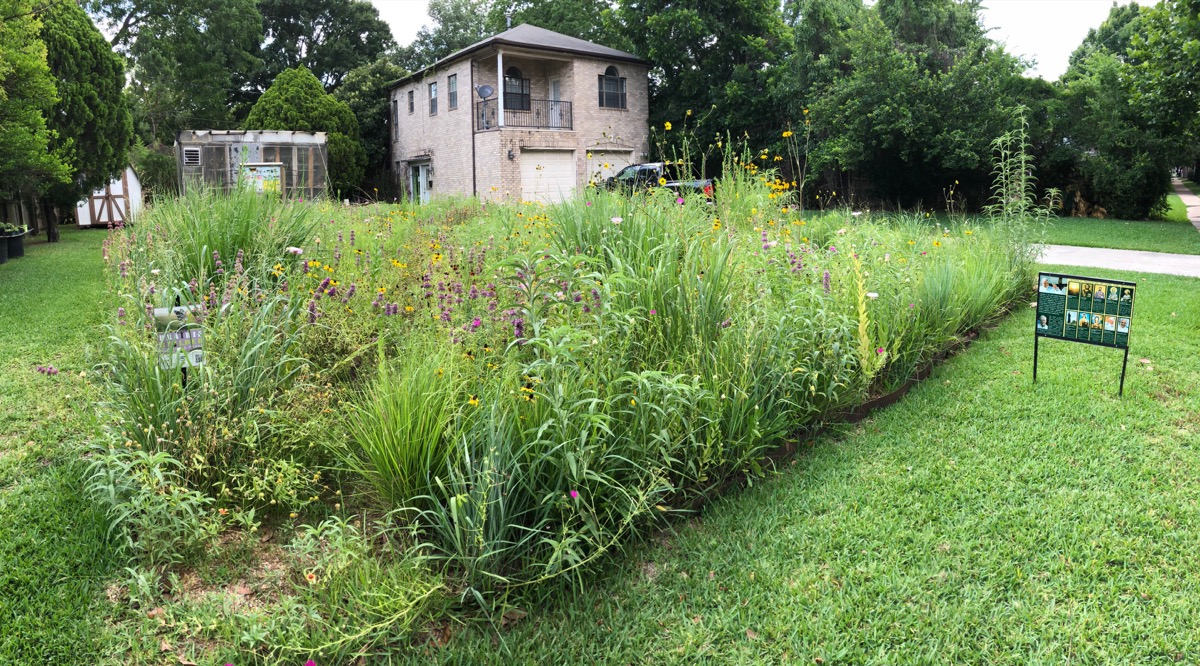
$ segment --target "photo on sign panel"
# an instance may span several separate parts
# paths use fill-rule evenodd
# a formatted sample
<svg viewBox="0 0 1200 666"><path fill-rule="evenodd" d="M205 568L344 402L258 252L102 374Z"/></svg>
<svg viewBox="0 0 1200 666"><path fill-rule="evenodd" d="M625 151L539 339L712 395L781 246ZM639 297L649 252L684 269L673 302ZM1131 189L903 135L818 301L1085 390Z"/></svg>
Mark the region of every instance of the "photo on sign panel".
<svg viewBox="0 0 1200 666"><path fill-rule="evenodd" d="M1080 292L1081 284L1077 281L1070 281L1068 284L1068 295L1073 296L1079 296Z"/></svg>
<svg viewBox="0 0 1200 666"><path fill-rule="evenodd" d="M1132 289L1124 288L1122 292L1120 299L1121 301L1126 302L1131 301L1132 297Z"/></svg>
<svg viewBox="0 0 1200 666"><path fill-rule="evenodd" d="M1079 313L1079 318L1078 325L1085 328L1090 327L1091 321L1091 315L1088 313Z"/></svg>
<svg viewBox="0 0 1200 666"><path fill-rule="evenodd" d="M1115 286L1110 286L1108 290L1108 299L1114 301L1118 299L1118 288Z"/></svg>
<svg viewBox="0 0 1200 666"><path fill-rule="evenodd" d="M1104 300L1106 297L1106 293L1107 291L1104 285L1096 284L1094 291L1094 298L1100 300Z"/></svg>
<svg viewBox="0 0 1200 666"><path fill-rule="evenodd" d="M1061 284L1063 278L1055 276L1043 276L1043 277L1039 286L1039 292L1043 293L1058 294L1063 294L1064 292Z"/></svg>
<svg viewBox="0 0 1200 666"><path fill-rule="evenodd" d="M1117 332L1127 334L1129 331L1129 318L1119 318L1117 321Z"/></svg>
<svg viewBox="0 0 1200 666"><path fill-rule="evenodd" d="M1038 330L1048 330L1048 319L1046 315L1040 315L1037 320L1036 326Z"/></svg>
<svg viewBox="0 0 1200 666"><path fill-rule="evenodd" d="M1081 287L1081 298L1088 299L1092 298L1092 285L1089 283L1084 283Z"/></svg>
<svg viewBox="0 0 1200 666"><path fill-rule="evenodd" d="M1076 311L1067 311L1066 316L1066 321L1067 325L1076 325L1078 321L1079 313Z"/></svg>
<svg viewBox="0 0 1200 666"><path fill-rule="evenodd" d="M1104 319L1104 329L1107 331L1112 331L1116 330L1116 317L1109 316Z"/></svg>

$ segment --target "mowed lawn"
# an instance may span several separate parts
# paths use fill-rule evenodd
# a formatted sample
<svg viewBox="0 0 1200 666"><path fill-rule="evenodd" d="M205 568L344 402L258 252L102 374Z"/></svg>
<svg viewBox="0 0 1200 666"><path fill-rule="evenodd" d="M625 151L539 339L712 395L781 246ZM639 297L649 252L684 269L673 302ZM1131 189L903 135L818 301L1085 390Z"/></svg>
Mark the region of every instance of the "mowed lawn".
<svg viewBox="0 0 1200 666"><path fill-rule="evenodd" d="M101 247L105 232L62 229L62 243L30 242L26 257L0 266L0 664L95 664L103 651L107 610L102 590L114 577L120 562L104 542L105 527L80 490L83 466L79 455L94 428L89 410L98 396L78 374L88 368L86 347L100 336L102 273ZM51 364L62 371L55 377L39 374L35 368Z"/></svg>
<svg viewBox="0 0 1200 666"><path fill-rule="evenodd" d="M585 663L1010 664L1200 663L1200 388L1200 311L1195 307L1200 280L1061 267L1066 272L1135 280L1139 283L1125 396L1117 398L1121 351L1061 341L1043 342L1038 385L1032 385L1032 311L1018 312L941 366L897 405L815 438L772 479L715 500L703 513L638 546L577 592L553 591L543 597L515 601L531 613L497 637L488 624L455 629L445 646L426 645L417 654L426 662L515 664Z"/></svg>
<svg viewBox="0 0 1200 666"><path fill-rule="evenodd" d="M1200 232L1186 219L1186 212L1178 196L1172 194L1170 198L1177 204L1166 221L1134 221L1082 218L1057 218L1046 224L1044 242L1052 244L1151 251L1185 254L1200 254Z"/></svg>

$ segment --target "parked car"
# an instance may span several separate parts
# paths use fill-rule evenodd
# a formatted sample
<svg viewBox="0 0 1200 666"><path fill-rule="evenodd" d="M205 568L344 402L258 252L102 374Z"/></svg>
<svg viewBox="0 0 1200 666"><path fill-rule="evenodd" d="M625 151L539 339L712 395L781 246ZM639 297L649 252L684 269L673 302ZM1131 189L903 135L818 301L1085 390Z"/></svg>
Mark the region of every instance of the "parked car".
<svg viewBox="0 0 1200 666"><path fill-rule="evenodd" d="M712 179L681 179L676 165L662 162L654 162L627 166L613 176L605 180L605 187L613 190L632 191L659 186L679 192L689 191L699 193L711 199L714 190Z"/></svg>

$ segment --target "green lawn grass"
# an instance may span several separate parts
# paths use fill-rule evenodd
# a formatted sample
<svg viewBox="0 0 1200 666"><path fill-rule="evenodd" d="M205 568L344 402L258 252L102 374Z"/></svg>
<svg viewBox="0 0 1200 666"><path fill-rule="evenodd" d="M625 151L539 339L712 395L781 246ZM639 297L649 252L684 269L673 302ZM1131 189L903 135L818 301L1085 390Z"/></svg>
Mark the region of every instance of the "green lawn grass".
<svg viewBox="0 0 1200 666"><path fill-rule="evenodd" d="M1152 251L1185 254L1200 254L1200 233L1184 218L1180 221L1130 221L1106 219L1076 218L1056 218L1047 224L1044 242L1052 244ZM1178 202L1178 196L1172 195Z"/></svg>
<svg viewBox="0 0 1200 666"><path fill-rule="evenodd" d="M1180 196L1176 194L1170 194L1167 199L1169 208L1163 219L1166 222L1181 222L1185 223L1189 222L1187 215L1187 209Z"/></svg>
<svg viewBox="0 0 1200 666"><path fill-rule="evenodd" d="M773 479L716 500L698 517L676 523L674 530L638 547L581 591L549 595L554 601L525 600L530 616L500 635L505 649L497 649L490 626L457 630L445 647L423 647L424 660L449 663L715 663L933 664L1197 663L1200 655L1200 424L1200 314L1194 306L1199 280L1167 276L1105 272L1140 283L1125 396L1117 398L1121 351L1060 341L1043 341L1038 385L1031 385L1033 313L1020 311L943 365L899 403L861 422L818 437Z"/></svg>
<svg viewBox="0 0 1200 666"><path fill-rule="evenodd" d="M93 429L89 407L97 397L78 374L87 368L85 346L97 336L102 293L101 246L105 233L63 229L61 243L30 242L26 257L0 266L0 562L0 664L94 664L103 653L106 630L102 593L119 563L105 542L105 525L80 490L82 467L79 452ZM52 364L62 372L54 378L37 373L36 366Z"/></svg>
<svg viewBox="0 0 1200 666"><path fill-rule="evenodd" d="M1188 180L1184 180L1183 183L1190 191L1200 197L1200 185L1192 181Z"/></svg>

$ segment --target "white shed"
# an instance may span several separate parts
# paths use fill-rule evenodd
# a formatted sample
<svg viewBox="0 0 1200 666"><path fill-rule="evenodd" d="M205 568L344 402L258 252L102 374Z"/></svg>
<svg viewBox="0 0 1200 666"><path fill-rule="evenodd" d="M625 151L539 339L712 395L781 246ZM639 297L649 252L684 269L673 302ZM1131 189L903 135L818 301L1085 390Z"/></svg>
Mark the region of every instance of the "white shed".
<svg viewBox="0 0 1200 666"><path fill-rule="evenodd" d="M96 190L91 196L77 204L76 214L78 225L82 227L99 226L106 227L110 225L119 226L125 223L142 208L143 202L142 187L135 171L131 166L127 166L123 173L102 189Z"/></svg>

